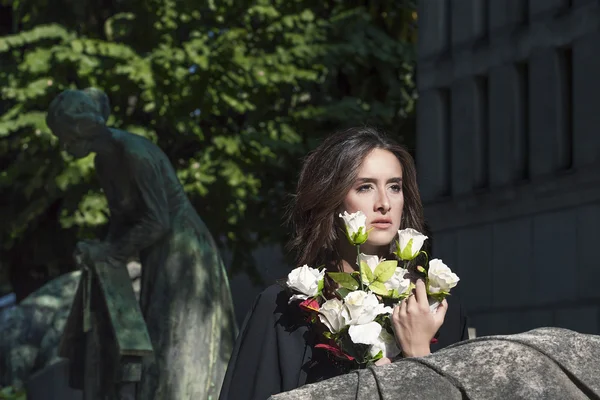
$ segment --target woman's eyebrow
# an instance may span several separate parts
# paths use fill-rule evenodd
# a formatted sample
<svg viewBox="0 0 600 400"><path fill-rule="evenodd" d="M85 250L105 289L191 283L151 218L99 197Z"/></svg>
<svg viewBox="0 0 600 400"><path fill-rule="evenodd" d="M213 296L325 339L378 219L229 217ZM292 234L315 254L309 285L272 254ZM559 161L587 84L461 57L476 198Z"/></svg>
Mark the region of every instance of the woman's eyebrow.
<svg viewBox="0 0 600 400"><path fill-rule="evenodd" d="M374 178L365 177L361 177L357 179L357 182L364 183L376 183L378 180ZM398 183L402 183L402 177L394 177L387 180L387 183L393 183L391 182Z"/></svg>

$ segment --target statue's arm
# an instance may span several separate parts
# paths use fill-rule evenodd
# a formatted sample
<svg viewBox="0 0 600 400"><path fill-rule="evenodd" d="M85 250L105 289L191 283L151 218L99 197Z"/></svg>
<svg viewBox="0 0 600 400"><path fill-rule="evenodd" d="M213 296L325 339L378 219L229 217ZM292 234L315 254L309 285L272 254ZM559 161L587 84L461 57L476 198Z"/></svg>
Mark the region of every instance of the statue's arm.
<svg viewBox="0 0 600 400"><path fill-rule="evenodd" d="M112 243L118 239L118 235L122 232L122 219L121 215L124 211L120 210L119 203L115 201L118 195L110 184L110 182L113 178L110 169L100 161L99 157L95 157L94 162L96 171L96 175L100 182L103 191L107 199L110 211L110 219L107 234L104 239L104 243Z"/></svg>
<svg viewBox="0 0 600 400"><path fill-rule="evenodd" d="M107 239L112 257L123 260L138 255L141 250L150 246L156 242L170 230L169 210L164 181L160 168L155 161L141 155L128 154L127 166L137 192L142 202L139 206L143 210L134 224L125 226L118 223L111 224Z"/></svg>

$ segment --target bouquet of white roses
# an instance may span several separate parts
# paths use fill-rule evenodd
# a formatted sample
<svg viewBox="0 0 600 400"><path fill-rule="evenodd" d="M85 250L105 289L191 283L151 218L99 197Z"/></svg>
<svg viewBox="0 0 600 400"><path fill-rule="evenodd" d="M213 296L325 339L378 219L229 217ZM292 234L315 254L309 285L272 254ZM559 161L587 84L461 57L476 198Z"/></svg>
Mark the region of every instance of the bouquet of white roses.
<svg viewBox="0 0 600 400"><path fill-rule="evenodd" d="M396 342L391 326L390 315L394 306L410 295L415 286L406 276L408 272L408 263L423 253L427 259L427 253L420 249L428 237L411 228L399 231L395 256L404 263L399 267L399 261L381 259L377 256L360 253L360 245L366 242L369 233L366 228L366 217L361 211L351 214L345 213L340 215L345 224L347 237L351 244L356 246L358 270L352 273L340 272L328 272L324 269L317 269L304 265L290 272L286 284L293 293L289 302L300 301L299 306L310 314L310 322L322 331L323 342L315 346L329 351L338 358L353 362L362 367L370 365L382 357L396 357L401 351ZM435 311L442 300L458 282L459 278L440 259L434 259L417 268L424 276L431 312ZM338 285L334 291L324 291L325 274Z"/></svg>

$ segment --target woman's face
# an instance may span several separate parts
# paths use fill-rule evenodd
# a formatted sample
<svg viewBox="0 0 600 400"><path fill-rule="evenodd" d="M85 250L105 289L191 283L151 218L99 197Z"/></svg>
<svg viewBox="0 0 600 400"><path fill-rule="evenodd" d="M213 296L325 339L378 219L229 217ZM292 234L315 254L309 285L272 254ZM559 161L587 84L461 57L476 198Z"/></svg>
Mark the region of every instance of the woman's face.
<svg viewBox="0 0 600 400"><path fill-rule="evenodd" d="M90 154L91 150L89 140L74 133L68 132L61 132L57 136L63 149L69 154L75 158L83 158Z"/></svg>
<svg viewBox="0 0 600 400"><path fill-rule="evenodd" d="M344 210L350 213L361 211L367 216L367 229L373 228L369 234L368 241L361 246L361 252L368 254L386 254L390 243L394 240L400 227L404 203L404 198L402 190L402 166L394 154L386 150L374 149L365 158L359 170L358 178L346 196L342 206Z"/></svg>

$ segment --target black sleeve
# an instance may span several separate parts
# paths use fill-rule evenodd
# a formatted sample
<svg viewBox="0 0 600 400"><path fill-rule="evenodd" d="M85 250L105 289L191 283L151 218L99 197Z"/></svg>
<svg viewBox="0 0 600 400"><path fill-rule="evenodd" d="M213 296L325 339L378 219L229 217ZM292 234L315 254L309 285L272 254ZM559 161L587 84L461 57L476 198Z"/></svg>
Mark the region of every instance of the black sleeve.
<svg viewBox="0 0 600 400"><path fill-rule="evenodd" d="M294 312L287 305L288 294L280 287L274 284L261 293L256 299L245 319L239 333L230 359L219 397L220 400L264 400L274 394L293 389L301 385L304 378L302 368L307 345L304 337L306 327L298 323Z"/></svg>

